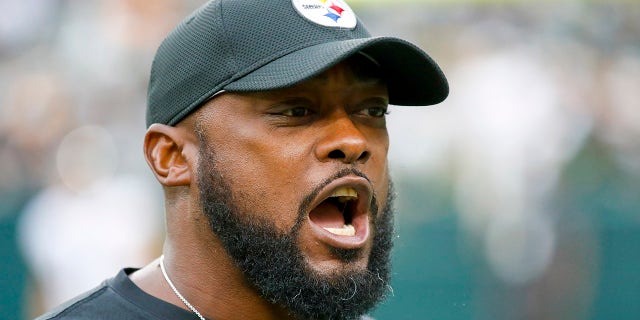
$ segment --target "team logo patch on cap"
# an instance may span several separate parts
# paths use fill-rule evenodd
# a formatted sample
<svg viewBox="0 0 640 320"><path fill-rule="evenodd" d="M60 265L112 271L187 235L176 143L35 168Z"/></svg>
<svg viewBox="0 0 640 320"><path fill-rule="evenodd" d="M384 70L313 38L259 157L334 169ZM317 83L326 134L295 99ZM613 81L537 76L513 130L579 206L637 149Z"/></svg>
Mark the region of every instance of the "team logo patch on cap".
<svg viewBox="0 0 640 320"><path fill-rule="evenodd" d="M292 0L293 5L300 14L307 19L315 23L323 26L332 27L353 29L356 25L357 21L355 14L345 1L341 0Z"/></svg>

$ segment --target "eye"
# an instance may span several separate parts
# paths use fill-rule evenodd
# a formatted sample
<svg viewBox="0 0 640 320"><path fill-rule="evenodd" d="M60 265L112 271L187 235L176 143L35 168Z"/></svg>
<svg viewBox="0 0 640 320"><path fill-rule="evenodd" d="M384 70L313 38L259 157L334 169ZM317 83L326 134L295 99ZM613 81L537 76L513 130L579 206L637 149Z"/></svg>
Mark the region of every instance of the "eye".
<svg viewBox="0 0 640 320"><path fill-rule="evenodd" d="M361 110L359 113L366 116L379 118L383 117L388 114L388 110L386 106L378 106L374 107L369 107Z"/></svg>
<svg viewBox="0 0 640 320"><path fill-rule="evenodd" d="M311 110L309 108L303 107L295 107L284 110L281 114L283 114L281 115L292 117L303 117L307 116L311 114Z"/></svg>

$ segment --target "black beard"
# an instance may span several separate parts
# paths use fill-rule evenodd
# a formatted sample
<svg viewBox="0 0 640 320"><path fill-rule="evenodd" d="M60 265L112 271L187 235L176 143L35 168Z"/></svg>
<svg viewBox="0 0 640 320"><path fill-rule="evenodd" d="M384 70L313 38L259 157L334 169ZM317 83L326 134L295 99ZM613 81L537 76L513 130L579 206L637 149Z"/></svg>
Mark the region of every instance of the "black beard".
<svg viewBox="0 0 640 320"><path fill-rule="evenodd" d="M206 142L203 136L199 135L201 146L198 175L201 206L212 230L222 242L227 252L231 256L250 284L256 288L264 299L285 308L294 316L301 319L356 319L363 315L384 298L389 286L390 262L389 257L392 245L393 227L392 214L393 190L390 182L386 205L374 221L374 236L367 269L363 271L336 272L326 275L319 274L309 267L296 243L301 224L306 220L305 209L323 186L335 179L350 174L365 175L355 170L346 170L338 173L318 186L313 193L307 196L300 206L296 223L288 233L279 232L272 221L264 218L258 213L243 212L233 201L233 191L229 184L216 168L214 152ZM337 249L333 253L340 259L347 262L360 255L357 250L343 250ZM377 214L377 206L372 206L372 212ZM375 197L372 203L376 203Z"/></svg>

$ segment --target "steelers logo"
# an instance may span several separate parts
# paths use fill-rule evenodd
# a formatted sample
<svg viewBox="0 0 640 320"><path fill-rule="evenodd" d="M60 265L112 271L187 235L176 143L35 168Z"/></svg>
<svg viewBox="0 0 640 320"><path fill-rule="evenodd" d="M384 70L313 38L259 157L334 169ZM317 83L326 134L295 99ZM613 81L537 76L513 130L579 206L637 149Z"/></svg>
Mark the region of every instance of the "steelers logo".
<svg viewBox="0 0 640 320"><path fill-rule="evenodd" d="M357 21L355 14L345 1L341 0L292 0L293 5L300 14L308 20L320 25L328 27L344 28L351 29L355 28Z"/></svg>

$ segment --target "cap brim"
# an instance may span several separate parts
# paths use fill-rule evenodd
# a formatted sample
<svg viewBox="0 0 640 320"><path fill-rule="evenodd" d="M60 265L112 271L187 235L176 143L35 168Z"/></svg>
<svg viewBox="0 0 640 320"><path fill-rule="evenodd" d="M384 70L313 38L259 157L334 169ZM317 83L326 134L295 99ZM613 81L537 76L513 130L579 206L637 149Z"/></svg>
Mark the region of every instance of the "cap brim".
<svg viewBox="0 0 640 320"><path fill-rule="evenodd" d="M415 106L432 105L441 102L447 97L449 90L447 80L440 68L424 51L412 44L401 39L390 37L376 37L372 38L362 38L324 43L304 48L287 54L263 65L226 85L223 90L230 91L263 91L284 88L314 77L355 53L362 52L371 57L379 63L386 77L389 93L389 103L396 105L406 105Z"/></svg>

